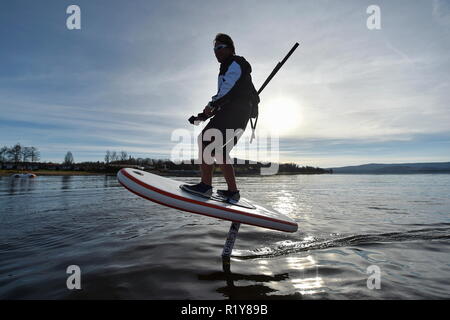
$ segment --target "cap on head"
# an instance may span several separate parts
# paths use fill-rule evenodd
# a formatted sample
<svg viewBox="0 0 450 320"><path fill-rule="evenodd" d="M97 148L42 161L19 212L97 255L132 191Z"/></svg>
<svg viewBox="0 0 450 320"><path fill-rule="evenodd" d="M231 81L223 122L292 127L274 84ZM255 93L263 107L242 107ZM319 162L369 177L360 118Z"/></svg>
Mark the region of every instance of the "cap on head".
<svg viewBox="0 0 450 320"><path fill-rule="evenodd" d="M234 55L235 53L235 49L233 41L229 35L221 33L218 33L215 38L214 40L214 44L216 44L216 42L219 42L228 46L232 51Z"/></svg>

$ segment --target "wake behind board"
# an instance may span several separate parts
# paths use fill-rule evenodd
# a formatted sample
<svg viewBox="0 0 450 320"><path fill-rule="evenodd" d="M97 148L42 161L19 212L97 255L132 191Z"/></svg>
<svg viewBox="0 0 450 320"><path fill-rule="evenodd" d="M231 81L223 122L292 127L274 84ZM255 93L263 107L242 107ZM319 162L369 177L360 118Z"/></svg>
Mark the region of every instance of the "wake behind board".
<svg viewBox="0 0 450 320"><path fill-rule="evenodd" d="M180 188L182 182L139 170L130 168L123 168L117 174L118 180L125 188L139 196L151 201L170 207L177 209L220 219L257 226L265 228L287 232L296 232L298 227L297 223L290 218L280 213L262 207L247 199L241 198L238 203L231 203L216 194L209 198L202 197L185 191Z"/></svg>

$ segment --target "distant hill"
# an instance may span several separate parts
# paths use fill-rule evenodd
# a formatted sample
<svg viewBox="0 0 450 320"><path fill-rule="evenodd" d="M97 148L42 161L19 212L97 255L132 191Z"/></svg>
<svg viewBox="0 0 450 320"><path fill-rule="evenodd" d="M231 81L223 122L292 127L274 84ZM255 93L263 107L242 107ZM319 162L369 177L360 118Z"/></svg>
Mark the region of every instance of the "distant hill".
<svg viewBox="0 0 450 320"><path fill-rule="evenodd" d="M450 162L438 162L436 163L413 163L391 164L367 164L355 166L351 166L332 168L328 168L333 170L333 173L358 174L413 174L436 173L450 173Z"/></svg>

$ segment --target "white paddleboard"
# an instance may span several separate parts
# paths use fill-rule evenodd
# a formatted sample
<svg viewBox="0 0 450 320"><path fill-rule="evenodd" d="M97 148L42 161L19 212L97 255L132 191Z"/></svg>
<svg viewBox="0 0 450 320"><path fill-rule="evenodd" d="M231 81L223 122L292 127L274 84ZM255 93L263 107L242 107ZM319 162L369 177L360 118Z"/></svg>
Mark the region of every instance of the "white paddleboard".
<svg viewBox="0 0 450 320"><path fill-rule="evenodd" d="M125 188L139 196L151 201L170 207L177 209L220 219L247 224L280 231L289 232L293 232L297 231L298 227L297 223L287 216L275 211L269 210L260 206L249 200L242 198L236 203L229 203L216 194L209 198L198 196L182 190L180 186L183 182L178 181L136 169L128 168L122 168L117 175L118 180Z"/></svg>

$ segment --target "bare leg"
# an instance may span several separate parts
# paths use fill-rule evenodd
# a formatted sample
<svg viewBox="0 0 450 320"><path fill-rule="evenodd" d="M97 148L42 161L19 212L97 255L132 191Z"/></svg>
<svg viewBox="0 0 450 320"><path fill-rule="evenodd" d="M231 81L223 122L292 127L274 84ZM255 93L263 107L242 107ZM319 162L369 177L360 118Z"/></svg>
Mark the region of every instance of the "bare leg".
<svg viewBox="0 0 450 320"><path fill-rule="evenodd" d="M212 186L212 178L213 174L214 166L213 164L208 164L205 162L204 155L204 149L205 147L202 140L202 134L200 134L197 139L197 141L199 148L199 158L201 161L200 167L201 173L201 182L202 182L208 185Z"/></svg>
<svg viewBox="0 0 450 320"><path fill-rule="evenodd" d="M237 191L236 181L235 176L234 168L232 164L220 164L220 167L223 173L223 174L228 186L228 190L231 191Z"/></svg>
<svg viewBox="0 0 450 320"><path fill-rule="evenodd" d="M201 171L201 182L202 182L208 185L212 186L212 180L214 165L209 165L205 163L202 163L200 167Z"/></svg>

